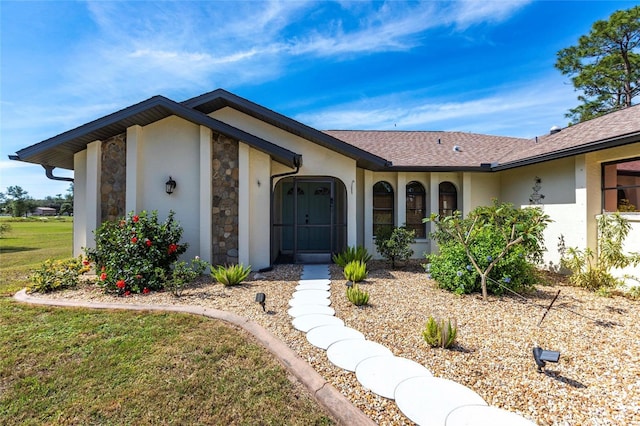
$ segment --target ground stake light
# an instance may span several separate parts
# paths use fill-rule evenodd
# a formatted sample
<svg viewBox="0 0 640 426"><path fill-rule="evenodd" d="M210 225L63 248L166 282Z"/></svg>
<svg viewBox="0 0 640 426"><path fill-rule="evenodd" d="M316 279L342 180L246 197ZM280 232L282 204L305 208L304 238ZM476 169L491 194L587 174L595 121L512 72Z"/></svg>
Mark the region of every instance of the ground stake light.
<svg viewBox="0 0 640 426"><path fill-rule="evenodd" d="M533 356L539 373L542 373L546 365L546 362L551 362L556 363L559 361L560 353L559 351L554 351L544 350L538 346L533 349Z"/></svg>
<svg viewBox="0 0 640 426"><path fill-rule="evenodd" d="M255 299L255 301L261 305L264 312L265 310L266 312L265 304L266 306L266 297L265 293L257 293Z"/></svg>

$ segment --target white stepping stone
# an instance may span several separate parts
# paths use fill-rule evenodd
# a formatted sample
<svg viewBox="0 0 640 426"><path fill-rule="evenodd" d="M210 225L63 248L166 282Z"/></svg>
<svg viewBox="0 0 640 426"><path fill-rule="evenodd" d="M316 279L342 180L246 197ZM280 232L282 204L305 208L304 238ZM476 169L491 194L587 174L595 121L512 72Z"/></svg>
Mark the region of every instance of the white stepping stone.
<svg viewBox="0 0 640 426"><path fill-rule="evenodd" d="M290 307L295 307L305 305L314 305L328 306L332 303L329 298L320 298L312 299L314 298L309 299L303 298L292 298L288 303Z"/></svg>
<svg viewBox="0 0 640 426"><path fill-rule="evenodd" d="M316 327L308 331L306 338L312 345L325 350L332 344L341 340L356 339L364 340L365 338L361 332L352 328L338 325L326 325Z"/></svg>
<svg viewBox="0 0 640 426"><path fill-rule="evenodd" d="M300 290L293 293L292 299L305 300L313 301L317 300L328 299L330 296L330 292L325 290Z"/></svg>
<svg viewBox="0 0 640 426"><path fill-rule="evenodd" d="M467 405L488 405L476 392L469 388L456 382L447 379L432 377L415 377L403 381L396 388L394 394L397 406L411 421L423 425L444 425L449 413L459 407Z"/></svg>
<svg viewBox="0 0 640 426"><path fill-rule="evenodd" d="M400 357L390 356L378 356L365 359L356 366L356 377L361 384L366 388L377 394L390 399L394 399L394 392L399 383L409 378L416 377L432 377L432 373L422 365L412 360Z"/></svg>
<svg viewBox="0 0 640 426"><path fill-rule="evenodd" d="M344 321L334 316L322 314L311 314L297 317L292 321L293 326L298 330L305 332L307 332L313 328L325 325L344 325Z"/></svg>
<svg viewBox="0 0 640 426"><path fill-rule="evenodd" d="M295 287L295 290L318 290L329 291L330 289L330 285L328 284L316 283L312 283L308 284L304 283L305 284L300 284Z"/></svg>
<svg viewBox="0 0 640 426"><path fill-rule="evenodd" d="M301 280L314 280L327 279L329 278L329 274L328 272L326 273L303 273L301 277Z"/></svg>
<svg viewBox="0 0 640 426"><path fill-rule="evenodd" d="M535 426L535 423L515 413L504 410L497 407L482 405L467 405L455 409L447 415L445 426L529 426Z"/></svg>
<svg viewBox="0 0 640 426"><path fill-rule="evenodd" d="M328 279L309 279L307 280L299 280L298 283L299 285L310 284L310 285L315 284L324 284L328 285L332 282Z"/></svg>
<svg viewBox="0 0 640 426"><path fill-rule="evenodd" d="M349 339L335 342L328 347L327 352L328 359L335 365L349 371L354 371L358 363L367 358L383 355L392 355L391 351L383 345L372 341L359 339Z"/></svg>
<svg viewBox="0 0 640 426"><path fill-rule="evenodd" d="M307 305L302 305L291 307L288 311L289 315L295 318L300 316L312 314L316 314L335 315L335 310L329 306L319 305L314 305L311 304Z"/></svg>

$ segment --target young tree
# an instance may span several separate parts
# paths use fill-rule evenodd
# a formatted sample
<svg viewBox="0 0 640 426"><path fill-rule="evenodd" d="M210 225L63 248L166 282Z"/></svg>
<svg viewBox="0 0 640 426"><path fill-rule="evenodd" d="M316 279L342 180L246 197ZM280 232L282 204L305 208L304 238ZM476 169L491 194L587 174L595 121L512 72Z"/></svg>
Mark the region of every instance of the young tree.
<svg viewBox="0 0 640 426"><path fill-rule="evenodd" d="M633 104L633 98L640 93L640 5L629 9L614 12L608 20L595 21L590 33L580 37L577 45L563 49L558 52L555 66L564 75L569 75L576 90L583 93L577 97L583 103L575 108L569 110L566 116L576 122L581 122Z"/></svg>
<svg viewBox="0 0 640 426"><path fill-rule="evenodd" d="M8 207L11 212L12 216L17 217L23 216L28 212L33 209L35 205L33 199L28 196L28 192L23 189L19 186L11 186L7 188L6 196L8 200L7 203Z"/></svg>
<svg viewBox="0 0 640 426"><path fill-rule="evenodd" d="M507 203L499 203L494 199L494 204L490 206L481 206L470 212L467 218L463 218L458 210L451 216L440 218L435 213L423 221L433 221L436 226L436 232L431 235L440 246L442 255L445 251L456 251L463 252L466 264L449 265L458 276L462 276L474 270L480 278L483 299L487 299L487 278L503 259L518 247L523 248L522 253L532 261L541 261L543 250L543 232L550 218L537 208L530 208L518 209Z"/></svg>

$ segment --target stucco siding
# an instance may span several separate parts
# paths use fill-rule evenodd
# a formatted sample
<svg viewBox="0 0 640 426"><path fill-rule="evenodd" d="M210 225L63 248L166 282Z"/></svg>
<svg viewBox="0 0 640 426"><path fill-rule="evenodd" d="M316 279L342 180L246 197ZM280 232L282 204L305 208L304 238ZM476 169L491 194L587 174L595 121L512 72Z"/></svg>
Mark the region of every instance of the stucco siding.
<svg viewBox="0 0 640 426"><path fill-rule="evenodd" d="M182 241L190 244L186 253L182 255L182 259L191 259L199 254L200 238L200 202L199 195L200 177L199 157L200 149L200 130L199 126L174 116L172 116L144 127L143 134L144 141L140 147L136 167L139 178L138 186L137 203L141 210L157 210L160 219L164 220L172 209L175 213L175 218L181 225L184 231ZM165 192L165 183L171 176L177 183L175 191L170 195Z"/></svg>
<svg viewBox="0 0 640 426"><path fill-rule="evenodd" d="M499 199L517 205L531 204L530 199L535 192L535 179L540 178L538 193L545 196L538 204L572 204L576 202L575 190L576 186L575 171L575 160L573 157L500 172L500 186Z"/></svg>

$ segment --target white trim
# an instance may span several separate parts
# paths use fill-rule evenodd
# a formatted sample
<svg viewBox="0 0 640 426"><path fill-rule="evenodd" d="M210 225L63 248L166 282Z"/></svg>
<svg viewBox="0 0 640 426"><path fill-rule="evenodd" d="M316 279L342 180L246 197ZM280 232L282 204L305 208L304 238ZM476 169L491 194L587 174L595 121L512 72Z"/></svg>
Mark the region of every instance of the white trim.
<svg viewBox="0 0 640 426"><path fill-rule="evenodd" d="M208 128L204 126L200 126L199 165L199 256L208 262L212 261L212 212L211 210L212 202L212 131Z"/></svg>

